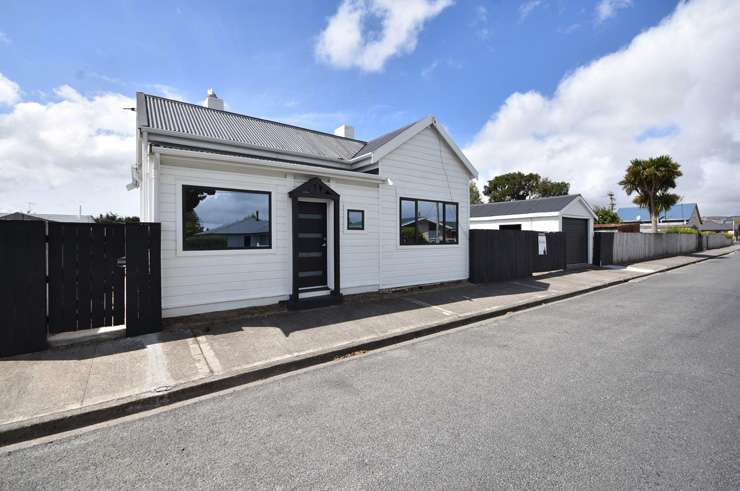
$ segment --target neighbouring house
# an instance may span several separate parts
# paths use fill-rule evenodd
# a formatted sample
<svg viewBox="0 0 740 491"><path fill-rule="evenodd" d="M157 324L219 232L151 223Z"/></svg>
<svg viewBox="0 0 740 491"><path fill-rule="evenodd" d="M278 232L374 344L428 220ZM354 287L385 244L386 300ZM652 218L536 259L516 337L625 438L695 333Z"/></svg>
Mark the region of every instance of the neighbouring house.
<svg viewBox="0 0 740 491"><path fill-rule="evenodd" d="M553 197L471 205L470 229L527 230L545 232L565 232L566 238L567 264L591 263L592 256L594 222L596 217L591 207L580 194Z"/></svg>
<svg viewBox="0 0 740 491"><path fill-rule="evenodd" d="M615 232L636 233L640 233L640 223L624 223L602 224L594 223L594 232Z"/></svg>
<svg viewBox="0 0 740 491"><path fill-rule="evenodd" d="M210 91L203 106L137 93L137 162L130 187L140 187L141 221L161 222L162 237L161 270L163 317L171 317L265 305L287 300L292 307L333 303L342 295L468 279L469 182L478 173L437 120L432 115L369 141L355 139L353 127L344 124L332 134L225 111L222 100Z"/></svg>
<svg viewBox="0 0 740 491"><path fill-rule="evenodd" d="M676 205L665 211L660 211L658 219L658 225L659 229L677 226L697 227L702 224L702 220L697 203L682 203ZM648 232L652 231L651 217L648 209L639 207L626 207L617 209L617 213L622 223L639 223L642 232Z"/></svg>
<svg viewBox="0 0 740 491"><path fill-rule="evenodd" d="M56 214L45 214L29 213L15 212L0 216L0 220L14 220L37 221L45 221L69 223L94 223L95 221L93 216L89 215L78 215Z"/></svg>
<svg viewBox="0 0 740 491"><path fill-rule="evenodd" d="M702 224L697 227L700 232L712 232L719 233L730 232L737 238L738 222L737 217L705 217Z"/></svg>

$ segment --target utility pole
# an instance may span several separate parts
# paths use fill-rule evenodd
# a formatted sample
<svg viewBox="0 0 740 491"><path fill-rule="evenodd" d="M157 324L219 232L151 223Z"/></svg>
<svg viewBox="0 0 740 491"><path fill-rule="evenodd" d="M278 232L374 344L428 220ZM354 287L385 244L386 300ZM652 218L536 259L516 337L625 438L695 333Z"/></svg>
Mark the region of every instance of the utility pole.
<svg viewBox="0 0 740 491"><path fill-rule="evenodd" d="M615 208L615 204L616 204L614 192L611 191L607 193L609 200L609 205L610 211L614 212Z"/></svg>

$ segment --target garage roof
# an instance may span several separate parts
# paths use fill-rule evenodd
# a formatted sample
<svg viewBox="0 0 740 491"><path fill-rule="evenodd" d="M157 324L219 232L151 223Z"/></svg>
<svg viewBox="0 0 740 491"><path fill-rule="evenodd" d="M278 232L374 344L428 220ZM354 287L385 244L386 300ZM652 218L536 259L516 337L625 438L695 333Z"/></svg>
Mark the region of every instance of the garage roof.
<svg viewBox="0 0 740 491"><path fill-rule="evenodd" d="M565 208L566 206L581 196L580 194L567 195L552 197L481 204L471 205L471 218L482 217L532 214L558 212Z"/></svg>

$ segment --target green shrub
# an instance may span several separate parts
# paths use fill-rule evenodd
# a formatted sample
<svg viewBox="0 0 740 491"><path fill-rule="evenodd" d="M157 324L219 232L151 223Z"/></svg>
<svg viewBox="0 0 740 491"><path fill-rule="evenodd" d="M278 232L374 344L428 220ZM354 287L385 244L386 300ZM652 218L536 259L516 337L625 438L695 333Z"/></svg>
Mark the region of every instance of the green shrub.
<svg viewBox="0 0 740 491"><path fill-rule="evenodd" d="M726 231L728 232L724 232L725 237L731 240L734 240L734 236L732 232Z"/></svg>
<svg viewBox="0 0 740 491"><path fill-rule="evenodd" d="M699 235L699 232L695 229L689 227L673 226L675 227L670 227L663 230L664 233L677 233L690 234Z"/></svg>

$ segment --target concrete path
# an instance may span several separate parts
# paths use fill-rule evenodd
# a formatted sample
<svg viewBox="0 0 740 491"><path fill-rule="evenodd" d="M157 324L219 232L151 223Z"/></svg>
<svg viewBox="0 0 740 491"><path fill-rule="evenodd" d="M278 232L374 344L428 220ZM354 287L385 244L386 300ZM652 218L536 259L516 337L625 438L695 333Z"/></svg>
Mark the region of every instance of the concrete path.
<svg viewBox="0 0 740 491"><path fill-rule="evenodd" d="M78 345L0 360L0 434L67 417L110 408L178 390L181 386L190 388L269 367L342 350L405 334L472 321L618 283L664 270L689 264L735 251L734 247L692 255L642 262L630 266L538 275L531 279L483 285L462 285L404 294L392 294L370 301L351 300L340 306L297 312L285 312L252 318L206 330L174 329L151 335L109 340L95 344Z"/></svg>

